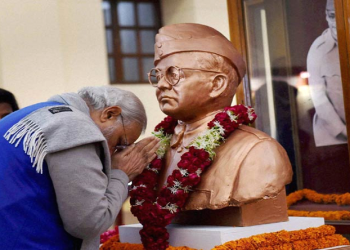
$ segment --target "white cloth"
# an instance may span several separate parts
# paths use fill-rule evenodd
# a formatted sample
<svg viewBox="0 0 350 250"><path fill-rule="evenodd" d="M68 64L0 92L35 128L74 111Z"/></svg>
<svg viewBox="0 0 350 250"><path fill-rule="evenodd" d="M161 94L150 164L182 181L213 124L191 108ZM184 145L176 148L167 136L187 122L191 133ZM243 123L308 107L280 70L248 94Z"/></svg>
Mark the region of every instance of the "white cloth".
<svg viewBox="0 0 350 250"><path fill-rule="evenodd" d="M310 75L309 80L310 91L316 112L313 121L313 128L316 146L323 146L347 143L347 137L345 119L345 114L343 100L343 96L338 49L337 43L332 37L330 29L326 29L321 36L316 39L310 48L307 59L307 69Z"/></svg>

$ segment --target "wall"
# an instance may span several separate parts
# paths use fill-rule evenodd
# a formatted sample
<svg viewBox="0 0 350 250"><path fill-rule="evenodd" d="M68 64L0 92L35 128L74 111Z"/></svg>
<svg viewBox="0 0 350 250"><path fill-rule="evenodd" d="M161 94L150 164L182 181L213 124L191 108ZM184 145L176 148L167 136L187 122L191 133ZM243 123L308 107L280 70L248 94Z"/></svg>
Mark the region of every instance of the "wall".
<svg viewBox="0 0 350 250"><path fill-rule="evenodd" d="M108 84L105 45L102 14L99 0L4 0L0 0L0 87L7 89L14 93L21 107L45 100L55 94L70 91L75 91L83 86L92 85L103 85Z"/></svg>
<svg viewBox="0 0 350 250"><path fill-rule="evenodd" d="M75 91L85 86L101 85L105 85L109 84L105 40L105 36L103 14L101 8L101 0L58 0L59 4L59 11L60 31L62 39L61 44L63 55L63 64L65 76L65 91Z"/></svg>
<svg viewBox="0 0 350 250"><path fill-rule="evenodd" d="M226 36L229 40L229 28L228 17L227 4L226 0L175 0L177 1L169 0L162 0L162 12L163 24L166 25L176 23L184 23L189 22L198 23L210 26L216 29Z"/></svg>

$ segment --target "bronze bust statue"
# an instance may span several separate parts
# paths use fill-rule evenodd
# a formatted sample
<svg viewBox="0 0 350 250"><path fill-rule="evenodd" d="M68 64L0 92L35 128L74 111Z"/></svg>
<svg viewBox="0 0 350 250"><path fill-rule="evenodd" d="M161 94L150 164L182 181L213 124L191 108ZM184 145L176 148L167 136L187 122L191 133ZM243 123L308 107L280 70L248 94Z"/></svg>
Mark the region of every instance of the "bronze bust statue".
<svg viewBox="0 0 350 250"><path fill-rule="evenodd" d="M166 114L178 119L179 123L171 140L170 148L167 153L165 168L160 175L160 186L165 184L167 176L176 168L182 154L187 151L186 147L201 133L207 129L207 124L218 112L222 111L224 107L231 106L233 97L240 82L246 71L245 64L242 57L233 46L231 42L215 29L199 24L185 23L171 25L161 28L156 36L154 64L161 76L155 84L156 93L160 108ZM285 185L291 181L292 173L291 167L287 154L280 144L268 135L251 127L242 125L216 150L216 156L211 166L202 175L202 179L200 183L191 194L182 212L175 218L175 223L228 225L247 226L288 220L285 196ZM166 80L174 74L181 79L175 84Z"/></svg>

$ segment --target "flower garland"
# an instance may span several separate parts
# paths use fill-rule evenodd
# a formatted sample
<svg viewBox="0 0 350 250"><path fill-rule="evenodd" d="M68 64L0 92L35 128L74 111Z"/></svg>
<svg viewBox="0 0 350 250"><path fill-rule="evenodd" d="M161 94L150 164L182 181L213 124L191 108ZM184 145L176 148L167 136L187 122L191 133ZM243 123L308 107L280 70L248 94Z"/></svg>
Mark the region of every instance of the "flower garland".
<svg viewBox="0 0 350 250"><path fill-rule="evenodd" d="M350 205L350 193L340 194L320 194L315 191L308 189L303 189L292 193L288 195L287 200L287 204L289 208L292 204L293 204L303 199L306 199L313 202L326 204L335 203L340 206L343 205Z"/></svg>
<svg viewBox="0 0 350 250"><path fill-rule="evenodd" d="M134 180L130 194L131 212L137 217L143 228L140 232L142 244L146 250L164 250L169 246L168 241L169 235L165 227L169 224L176 215L185 204L190 191L200 182L201 173L210 165L215 155L214 150L223 143L228 136L237 128L242 124L250 125L257 118L252 108L241 105L236 105L232 107L227 107L221 112L215 115L214 119L208 123L208 130L202 135L197 137L189 146L189 151L183 154L178 164L178 169L174 170L170 176L168 176L166 186L162 188L157 197L157 175L161 169L163 164L162 160L170 143L171 137L178 122L170 117L166 117L161 123L157 125L153 134L157 137L161 139L161 146L157 152L157 158L153 160L147 168Z"/></svg>
<svg viewBox="0 0 350 250"><path fill-rule="evenodd" d="M344 205L350 205L350 193L340 194L341 195L335 194L320 194L315 191L308 189L304 189L292 193L287 196L287 203L288 209L292 205L301 200L306 199L312 202L316 203L325 204L329 204L333 203L339 205L339 206ZM350 220L350 211L306 211L292 210L288 210L288 216L315 217L322 217L328 220Z"/></svg>
<svg viewBox="0 0 350 250"><path fill-rule="evenodd" d="M116 235L118 235L118 226L115 226L115 228L110 230L108 230L100 235L100 244L103 244L105 242L110 238Z"/></svg>
<svg viewBox="0 0 350 250"><path fill-rule="evenodd" d="M268 233L257 235L252 236L248 238L245 238L234 241L227 242L224 244L213 248L213 250L244 249L259 249L270 250L277 249L290 250L294 249L299 250L305 250L320 249L342 245L350 245L349 241L341 235L335 235L335 227L327 225L324 225L316 228L309 228L302 230L291 231L289 232L284 230L273 233Z"/></svg>
<svg viewBox="0 0 350 250"><path fill-rule="evenodd" d="M101 246L99 250L144 250L144 248L142 244L141 244L121 243L119 240L119 235L116 235L111 238ZM178 247L174 247L170 246L166 249L169 250L197 250L192 248L184 246Z"/></svg>
<svg viewBox="0 0 350 250"><path fill-rule="evenodd" d="M335 230L334 226L324 225L319 227L293 231L288 232L284 230L272 233L268 233L251 236L252 237L227 242L219 246L214 247L212 250L228 250L249 249L253 250L257 249L262 250L304 250L320 249L350 244L348 240L342 236L335 234ZM120 243L118 235L108 240L99 250L143 250L143 246L139 244ZM197 250L186 246L182 247L170 247L166 250Z"/></svg>
<svg viewBox="0 0 350 250"><path fill-rule="evenodd" d="M307 217L322 217L326 220L350 220L350 211L308 211L292 210L288 210L288 216Z"/></svg>

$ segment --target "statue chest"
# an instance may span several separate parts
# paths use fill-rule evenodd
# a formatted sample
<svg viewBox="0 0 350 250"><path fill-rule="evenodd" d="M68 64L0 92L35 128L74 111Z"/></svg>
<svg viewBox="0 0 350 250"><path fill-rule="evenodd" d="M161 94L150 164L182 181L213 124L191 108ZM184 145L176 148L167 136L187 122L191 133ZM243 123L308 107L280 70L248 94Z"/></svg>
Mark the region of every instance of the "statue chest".
<svg viewBox="0 0 350 250"><path fill-rule="evenodd" d="M169 148L166 154L166 156L164 160L165 163L163 169L160 174L159 177L159 185L158 189L160 190L160 188L164 186L166 183L167 178L174 170L178 168L177 164L181 159L182 154L183 154L189 151L183 146L181 144L179 147L175 148Z"/></svg>

